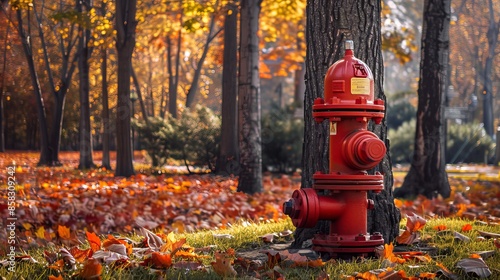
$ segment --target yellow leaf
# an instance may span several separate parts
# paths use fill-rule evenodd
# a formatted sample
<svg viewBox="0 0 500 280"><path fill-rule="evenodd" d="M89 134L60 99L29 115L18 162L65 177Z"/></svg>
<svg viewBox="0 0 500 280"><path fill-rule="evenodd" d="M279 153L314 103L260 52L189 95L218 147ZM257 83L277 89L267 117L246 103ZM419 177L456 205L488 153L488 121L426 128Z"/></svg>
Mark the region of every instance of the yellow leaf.
<svg viewBox="0 0 500 280"><path fill-rule="evenodd" d="M40 226L35 233L36 237L40 238L41 239L45 239L45 230L43 226Z"/></svg>

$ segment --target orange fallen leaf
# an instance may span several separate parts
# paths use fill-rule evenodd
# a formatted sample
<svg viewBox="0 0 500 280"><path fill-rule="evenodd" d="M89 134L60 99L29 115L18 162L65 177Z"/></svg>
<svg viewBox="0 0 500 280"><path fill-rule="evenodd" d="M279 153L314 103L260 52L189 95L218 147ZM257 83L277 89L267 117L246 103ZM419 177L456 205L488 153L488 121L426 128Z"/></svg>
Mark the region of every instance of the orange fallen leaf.
<svg viewBox="0 0 500 280"><path fill-rule="evenodd" d="M61 260L56 261L52 264L47 267L50 269L56 270L58 271L62 271L64 267L65 263L63 259L59 259Z"/></svg>
<svg viewBox="0 0 500 280"><path fill-rule="evenodd" d="M434 226L433 229L440 231L443 231L447 229L447 226L443 224L439 224L441 225Z"/></svg>
<svg viewBox="0 0 500 280"><path fill-rule="evenodd" d="M418 215L413 213L409 213L408 215L407 213L407 222L406 226L409 231L412 232L418 231L424 227L426 223L426 220Z"/></svg>
<svg viewBox="0 0 500 280"><path fill-rule="evenodd" d="M382 255L382 259L386 259L392 263L399 263L401 264L405 262L406 260L402 258L397 257L393 252L394 246L391 241L391 243L390 244L386 244L384 245L384 249Z"/></svg>
<svg viewBox="0 0 500 280"><path fill-rule="evenodd" d="M92 251L93 252L95 252L101 249L101 241L99 237L94 233L93 233L86 231L86 236Z"/></svg>
<svg viewBox="0 0 500 280"><path fill-rule="evenodd" d="M56 276L58 277L51 275L49 276L49 280L64 280L62 276L60 275Z"/></svg>
<svg viewBox="0 0 500 280"><path fill-rule="evenodd" d="M219 252L215 252L215 262L211 262L211 264L215 272L219 275L223 277L234 277L238 274L232 265L232 260L233 260L232 256L227 256L229 255Z"/></svg>
<svg viewBox="0 0 500 280"><path fill-rule="evenodd" d="M151 261L153 268L161 269L165 269L170 267L172 264L172 260L170 254L164 254L157 252L153 252L151 257Z"/></svg>
<svg viewBox="0 0 500 280"><path fill-rule="evenodd" d="M62 225L58 225L58 231L59 237L63 238L61 239L69 240L71 238L70 229L67 227Z"/></svg>
<svg viewBox="0 0 500 280"><path fill-rule="evenodd" d="M92 253L91 249L82 250L77 247L74 247L69 250L69 251L73 257L74 257L77 262L82 263L90 257L91 257Z"/></svg>
<svg viewBox="0 0 500 280"><path fill-rule="evenodd" d="M473 229L471 224L467 224L463 226L461 230L464 232L469 231L471 231Z"/></svg>
<svg viewBox="0 0 500 280"><path fill-rule="evenodd" d="M102 267L102 266L99 261L94 259L90 258L85 263L81 272L79 273L79 277L80 277L86 280L95 279L101 279Z"/></svg>

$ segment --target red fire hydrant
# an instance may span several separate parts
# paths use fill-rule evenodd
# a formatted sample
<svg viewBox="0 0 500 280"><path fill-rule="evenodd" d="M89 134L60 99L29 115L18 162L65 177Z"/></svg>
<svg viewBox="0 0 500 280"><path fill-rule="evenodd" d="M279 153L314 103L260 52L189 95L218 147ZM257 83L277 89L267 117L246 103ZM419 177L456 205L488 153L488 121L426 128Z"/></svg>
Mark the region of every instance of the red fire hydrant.
<svg viewBox="0 0 500 280"><path fill-rule="evenodd" d="M316 99L313 106L313 116L317 122L329 120L329 174L317 172L313 176L313 188L303 188L294 192L291 199L283 204L283 212L290 216L296 227L309 228L314 227L319 220L330 220L330 229L328 234L316 234L312 240L313 250L326 257L340 258L371 255L376 247L385 243L380 233L368 234L367 229L367 210L374 208L374 202L366 197L368 191L380 192L384 187L382 174L368 175L367 170L373 168L383 159L386 152L385 144L373 133L367 130L368 121L372 120L379 125L384 117L384 102L380 99L374 99L374 87L373 74L366 64L353 55L353 41L345 41L345 57L332 65L326 74L324 89L324 99L320 98Z"/></svg>

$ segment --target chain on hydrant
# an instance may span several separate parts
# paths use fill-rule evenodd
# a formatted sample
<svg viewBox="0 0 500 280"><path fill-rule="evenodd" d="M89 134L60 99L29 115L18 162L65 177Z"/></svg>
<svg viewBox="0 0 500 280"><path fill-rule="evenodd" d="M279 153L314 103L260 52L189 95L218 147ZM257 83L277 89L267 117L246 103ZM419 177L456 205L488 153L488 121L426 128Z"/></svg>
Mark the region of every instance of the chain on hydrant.
<svg viewBox="0 0 500 280"><path fill-rule="evenodd" d="M324 86L324 98L316 99L313 106L313 116L317 123L329 120L329 174L317 172L313 176L314 183L312 188L303 188L294 192L291 199L283 204L283 212L290 216L295 226L303 228L312 228L322 219L330 222L329 234L316 234L313 240L313 250L327 257L341 257L364 256L373 253L376 247L385 243L380 233L368 234L367 229L367 210L374 208L374 202L366 197L368 191L381 192L384 187L382 174L368 175L367 171L380 163L385 156L386 146L375 134L367 130L369 120L379 125L384 117L384 100L374 98L374 82L372 72L365 63L354 56L353 49L353 41L345 41L345 56L330 67L325 77Z"/></svg>

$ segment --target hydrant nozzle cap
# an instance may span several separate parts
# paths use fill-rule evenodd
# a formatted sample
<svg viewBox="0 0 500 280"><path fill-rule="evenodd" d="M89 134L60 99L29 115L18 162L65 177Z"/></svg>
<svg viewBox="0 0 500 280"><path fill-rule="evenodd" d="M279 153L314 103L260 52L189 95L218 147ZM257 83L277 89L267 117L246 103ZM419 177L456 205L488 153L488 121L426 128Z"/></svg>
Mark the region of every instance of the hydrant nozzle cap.
<svg viewBox="0 0 500 280"><path fill-rule="evenodd" d="M345 49L348 50L353 50L354 48L354 44L353 40L346 40L345 43Z"/></svg>

